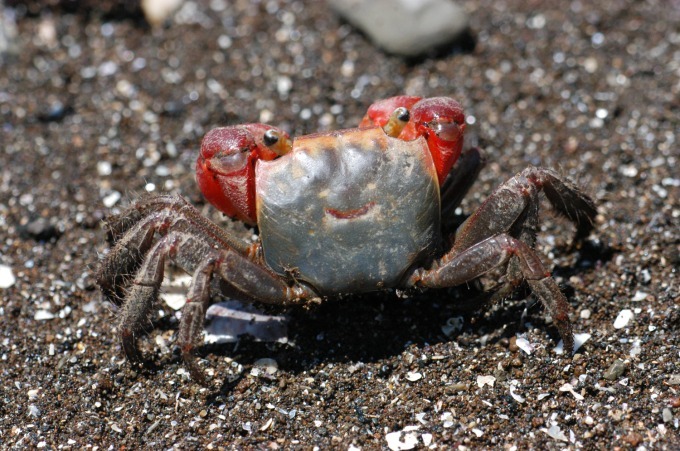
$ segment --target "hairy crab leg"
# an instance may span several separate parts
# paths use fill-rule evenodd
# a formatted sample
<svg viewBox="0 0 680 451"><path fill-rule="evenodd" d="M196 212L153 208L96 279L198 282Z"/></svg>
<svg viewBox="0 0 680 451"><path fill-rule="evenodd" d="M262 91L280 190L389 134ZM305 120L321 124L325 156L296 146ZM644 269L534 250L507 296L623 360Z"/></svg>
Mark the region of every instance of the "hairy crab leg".
<svg viewBox="0 0 680 451"><path fill-rule="evenodd" d="M193 351L195 345L198 341L203 329L203 325L206 311L210 302L210 283L212 279L215 266L215 259L207 259L198 266L194 272L191 284L188 291L186 304L182 309L182 315L178 335L178 341L181 351L183 359L189 370L192 378L200 383L205 384L205 377L196 364Z"/></svg>
<svg viewBox="0 0 680 451"><path fill-rule="evenodd" d="M559 289L556 283L542 263L536 252L523 242L506 234L501 234L486 239L459 253L449 253L436 262L431 269L417 269L410 277L406 284L434 288L457 286L473 280L496 268L501 267L509 262L513 257L517 257L523 280L527 282L534 293L549 311L564 342L565 350L570 353L573 351L573 336L568 315L568 304L566 299Z"/></svg>
<svg viewBox="0 0 680 451"><path fill-rule="evenodd" d="M568 315L568 302L533 249L538 227L539 191L543 191L554 208L575 223L577 228L576 239L584 239L592 228L597 211L593 201L574 184L548 169L530 167L500 186L457 230L453 247L428 270L423 269L415 270L407 281L407 285L417 285L429 287L455 286L475 279L493 269L507 265L506 276L508 284L493 294L492 299L508 295L525 281L536 296L548 309L563 339L567 352L573 351L573 337Z"/></svg>
<svg viewBox="0 0 680 451"><path fill-rule="evenodd" d="M164 275L165 260L168 255L172 256L179 249L178 245L181 241L177 234L172 233L163 237L151 247L132 283L128 291L120 320L119 331L124 351L128 359L135 364L143 364L143 359L136 346L136 338L143 330L149 319L149 315L154 303L158 296Z"/></svg>
<svg viewBox="0 0 680 451"><path fill-rule="evenodd" d="M132 232L119 239L115 246L100 263L96 276L97 282L106 298L119 307L123 301L125 289L133 275L142 263L144 255L151 247L155 233L160 229L164 228L167 221L167 214L157 212L138 222Z"/></svg>
<svg viewBox="0 0 680 451"><path fill-rule="evenodd" d="M456 231L454 250L461 251L491 236L511 231L523 214L529 204L538 203L538 192L542 190L556 211L570 219L577 226L576 241L585 238L592 229L597 210L592 200L573 183L560 177L555 171L543 168L529 167L499 187L495 191Z"/></svg>
<svg viewBox="0 0 680 451"><path fill-rule="evenodd" d="M166 259L172 259L181 269L194 275L189 291L187 302L182 312L178 342L192 376L198 381L204 381L204 377L195 364L192 352L201 332L206 309L210 302L210 282L214 277L218 277L233 288L234 293L244 293L244 298L265 303L280 304L290 304L316 297L315 292L305 285L297 284L290 286L285 281L248 258L229 248L219 249L214 247L201 236L186 230L173 228L150 247L125 297L119 326L123 349L130 362L138 365L144 362L135 342L148 322L153 305L158 297L164 275Z"/></svg>
<svg viewBox="0 0 680 451"><path fill-rule="evenodd" d="M134 273L142 263L143 257L150 247L156 233L163 235L167 230L186 231L195 230L200 231L211 244L220 248L230 248L244 255L249 255L251 250L248 244L229 235L202 215L182 197L162 195L143 199L135 203L125 212L112 218L108 223L109 232L117 242L100 264L96 276L97 282L108 299L116 305L121 305L124 292ZM130 222L129 217L136 217L136 223Z"/></svg>

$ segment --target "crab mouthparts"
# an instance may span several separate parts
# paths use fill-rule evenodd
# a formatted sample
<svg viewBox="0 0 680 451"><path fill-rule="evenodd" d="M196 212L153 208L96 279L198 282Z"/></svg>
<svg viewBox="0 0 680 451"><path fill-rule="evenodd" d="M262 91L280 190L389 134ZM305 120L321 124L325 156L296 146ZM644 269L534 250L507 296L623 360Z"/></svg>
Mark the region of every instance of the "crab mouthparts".
<svg viewBox="0 0 680 451"><path fill-rule="evenodd" d="M328 214L338 219L352 219L360 217L366 214L375 204L375 202L370 202L356 209L346 210L341 210L330 208L326 208L325 211Z"/></svg>

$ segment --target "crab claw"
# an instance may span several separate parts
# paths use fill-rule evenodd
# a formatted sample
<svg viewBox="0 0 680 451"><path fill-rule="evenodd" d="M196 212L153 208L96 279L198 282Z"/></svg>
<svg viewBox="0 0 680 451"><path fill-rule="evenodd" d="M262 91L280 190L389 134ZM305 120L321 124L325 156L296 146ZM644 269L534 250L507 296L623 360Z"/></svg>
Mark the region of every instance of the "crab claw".
<svg viewBox="0 0 680 451"><path fill-rule="evenodd" d="M434 161L439 181L441 185L461 153L465 126L465 120L463 110L459 103L448 97L423 98L414 96L396 96L373 103L359 125L361 127L381 126L387 135L405 140L414 140L421 136L425 138Z"/></svg>
<svg viewBox="0 0 680 451"><path fill-rule="evenodd" d="M217 128L207 133L203 139L196 167L196 179L203 195L210 203L228 216L252 225L256 224L255 193L255 165L257 160L272 160L292 150L292 141L287 133L279 129L263 124L247 124L243 125Z"/></svg>
<svg viewBox="0 0 680 451"><path fill-rule="evenodd" d="M425 98L413 105L410 110L410 119L398 137L405 140L415 139L421 136L425 138L434 161L439 181L441 186L452 167L459 157L463 147L465 124L465 117L461 105L453 99L446 97Z"/></svg>

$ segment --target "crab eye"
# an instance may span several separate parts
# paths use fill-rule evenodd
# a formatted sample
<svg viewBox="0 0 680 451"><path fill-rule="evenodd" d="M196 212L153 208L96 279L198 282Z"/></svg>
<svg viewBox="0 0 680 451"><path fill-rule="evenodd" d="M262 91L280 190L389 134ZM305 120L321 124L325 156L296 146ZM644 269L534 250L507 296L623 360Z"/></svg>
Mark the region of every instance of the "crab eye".
<svg viewBox="0 0 680 451"><path fill-rule="evenodd" d="M383 127L384 132L389 136L397 138L401 132L404 128L410 119L410 113L408 109L404 107L396 108L390 116L387 122Z"/></svg>
<svg viewBox="0 0 680 451"><path fill-rule="evenodd" d="M263 137L263 141L266 146L271 147L273 146L279 141L280 137L279 133L275 130L271 129L265 132Z"/></svg>
<svg viewBox="0 0 680 451"><path fill-rule="evenodd" d="M404 122L408 122L410 118L410 113L408 109L404 107L400 107L395 110L393 114L399 121Z"/></svg>

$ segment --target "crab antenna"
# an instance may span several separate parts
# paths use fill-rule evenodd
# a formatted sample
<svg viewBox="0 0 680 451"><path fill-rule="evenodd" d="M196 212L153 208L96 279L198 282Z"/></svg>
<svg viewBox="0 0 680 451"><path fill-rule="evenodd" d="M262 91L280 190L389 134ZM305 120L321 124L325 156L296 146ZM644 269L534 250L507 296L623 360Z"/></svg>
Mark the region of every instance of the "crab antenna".
<svg viewBox="0 0 680 451"><path fill-rule="evenodd" d="M408 109L404 107L400 107L395 109L393 113L390 116L386 124L382 127L384 132L389 136L394 138L398 137L401 132L408 122L410 118L410 114Z"/></svg>

